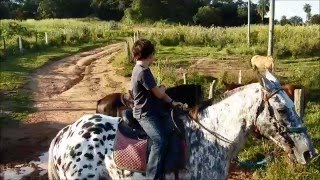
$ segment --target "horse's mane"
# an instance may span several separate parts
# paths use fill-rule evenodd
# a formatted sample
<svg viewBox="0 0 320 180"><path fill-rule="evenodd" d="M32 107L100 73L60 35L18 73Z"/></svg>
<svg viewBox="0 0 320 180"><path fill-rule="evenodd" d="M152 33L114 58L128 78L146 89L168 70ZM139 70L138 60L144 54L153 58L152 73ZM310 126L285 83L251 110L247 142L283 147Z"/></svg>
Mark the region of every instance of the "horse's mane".
<svg viewBox="0 0 320 180"><path fill-rule="evenodd" d="M243 90L252 84L248 84L234 89L215 96L212 98L204 101L200 104L195 107L191 110L191 115L195 120L199 112L201 114L204 110L205 109L210 106L220 102L229 97Z"/></svg>

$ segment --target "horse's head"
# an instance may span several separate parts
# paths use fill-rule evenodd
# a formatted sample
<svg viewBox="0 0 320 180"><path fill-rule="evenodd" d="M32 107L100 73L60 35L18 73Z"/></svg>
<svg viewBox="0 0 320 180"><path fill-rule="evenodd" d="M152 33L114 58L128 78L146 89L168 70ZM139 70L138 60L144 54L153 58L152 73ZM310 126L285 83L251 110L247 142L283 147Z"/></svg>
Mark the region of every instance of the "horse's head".
<svg viewBox="0 0 320 180"><path fill-rule="evenodd" d="M311 140L308 135L306 127L303 124L300 117L297 114L293 102L283 90L279 82L276 77L267 70L266 77L260 75L260 83L263 87L262 94L262 99L260 107L258 108L256 121L254 124L260 134L271 140L281 147L287 152L292 159L297 161L298 163L305 164L310 161L315 154L313 146Z"/></svg>

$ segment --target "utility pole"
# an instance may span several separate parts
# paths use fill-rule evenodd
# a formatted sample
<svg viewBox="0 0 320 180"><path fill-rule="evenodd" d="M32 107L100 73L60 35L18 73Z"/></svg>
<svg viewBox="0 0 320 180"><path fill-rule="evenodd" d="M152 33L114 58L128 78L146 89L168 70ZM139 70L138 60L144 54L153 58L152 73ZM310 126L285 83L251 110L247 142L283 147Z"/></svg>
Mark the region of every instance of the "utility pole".
<svg viewBox="0 0 320 180"><path fill-rule="evenodd" d="M248 26L247 39L247 43L250 48L250 3L251 5L250 0L248 0Z"/></svg>
<svg viewBox="0 0 320 180"><path fill-rule="evenodd" d="M274 27L274 18L275 4L275 0L271 0L270 2L270 6L269 23L269 32L268 49L268 54L266 55L271 56L272 56L273 52L273 46L274 42L273 44Z"/></svg>

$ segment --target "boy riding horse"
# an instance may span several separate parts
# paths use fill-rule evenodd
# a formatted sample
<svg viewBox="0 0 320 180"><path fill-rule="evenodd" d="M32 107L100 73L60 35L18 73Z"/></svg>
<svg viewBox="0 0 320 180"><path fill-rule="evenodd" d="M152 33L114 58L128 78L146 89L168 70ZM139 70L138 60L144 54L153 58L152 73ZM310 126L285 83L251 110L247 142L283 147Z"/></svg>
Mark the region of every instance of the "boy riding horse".
<svg viewBox="0 0 320 180"><path fill-rule="evenodd" d="M147 166L146 175L148 179L163 179L164 173L164 163L168 141L168 136L173 130L173 125L171 121L169 113L160 108L159 108L161 100L174 106L183 106L181 102L176 102L169 97L165 92L165 88L160 88L156 86L156 83L152 73L149 68L155 59L154 55L155 49L153 44L149 40L141 39L134 43L132 51L136 64L132 72L131 83L132 93L134 102L133 113L134 118L136 118L143 129L152 140L153 142Z"/></svg>

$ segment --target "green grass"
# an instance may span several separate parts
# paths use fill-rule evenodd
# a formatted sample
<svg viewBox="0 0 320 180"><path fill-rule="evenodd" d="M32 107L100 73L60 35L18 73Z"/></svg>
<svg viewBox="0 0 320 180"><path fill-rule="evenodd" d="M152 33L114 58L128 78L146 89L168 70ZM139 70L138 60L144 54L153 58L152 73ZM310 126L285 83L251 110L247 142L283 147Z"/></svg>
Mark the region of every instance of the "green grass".
<svg viewBox="0 0 320 180"><path fill-rule="evenodd" d="M207 28L196 26L181 26L176 26L161 28L149 28L151 29L141 28L143 34L142 36L152 40L159 45L170 46L186 45L187 46L205 46L214 47L219 50L223 50L231 54L245 54L249 55L256 54L266 54L267 50L268 34L268 26L254 25L252 26L251 37L251 47L248 49L247 42L247 30L245 26L241 27L218 28ZM320 35L319 31L320 27L318 24L313 26L275 26L275 35L274 39L275 45L275 55L281 57L286 56L299 57L319 55L320 45Z"/></svg>
<svg viewBox="0 0 320 180"><path fill-rule="evenodd" d="M33 112L31 96L24 91L20 89L26 82L26 76L36 69L46 64L47 62L57 60L69 55L75 53L82 51L86 51L94 48L102 46L108 43L115 42L110 40L111 41L107 41L92 43L88 43L76 46L50 47L46 48L45 50L37 53L32 52L17 56L11 56L5 61L0 62L0 81L1 103L1 109L4 111L8 111L13 112L8 114L0 114L0 127L3 126L14 125L18 122L23 121L26 117L28 113ZM14 91L11 93L9 92Z"/></svg>

